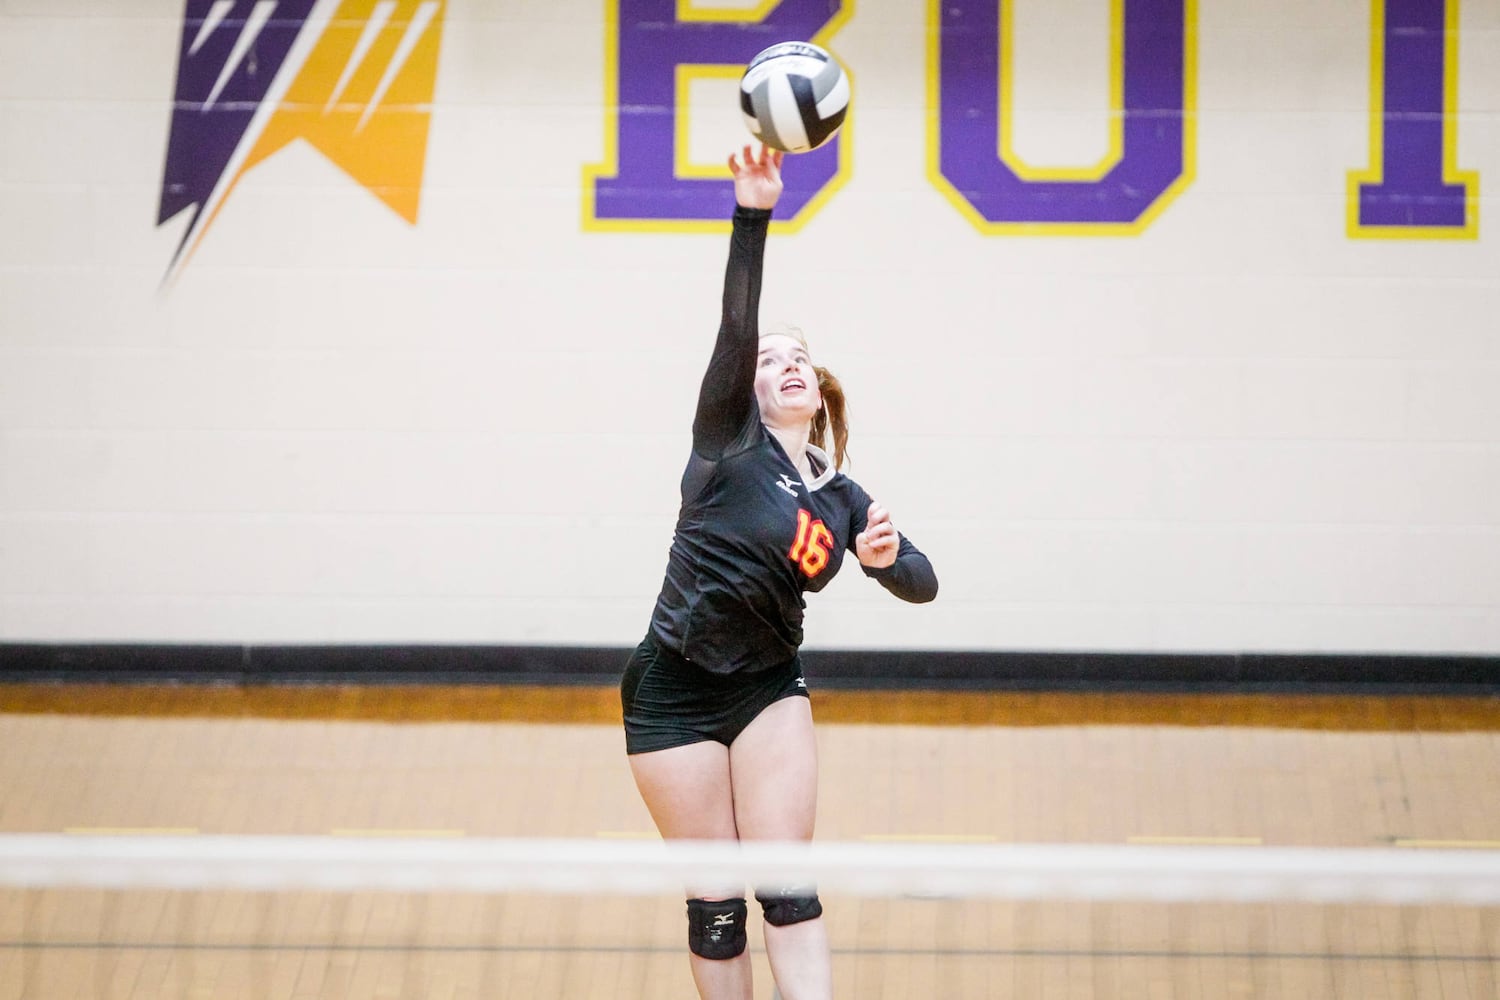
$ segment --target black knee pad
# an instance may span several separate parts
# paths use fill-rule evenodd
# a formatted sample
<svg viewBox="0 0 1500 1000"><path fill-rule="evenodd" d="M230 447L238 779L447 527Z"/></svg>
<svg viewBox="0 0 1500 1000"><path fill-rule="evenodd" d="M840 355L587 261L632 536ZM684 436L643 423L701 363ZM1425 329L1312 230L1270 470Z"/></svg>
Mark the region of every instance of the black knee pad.
<svg viewBox="0 0 1500 1000"><path fill-rule="evenodd" d="M687 913L689 925L689 948L692 953L704 958L719 960L733 959L744 952L747 944L746 929L747 903L743 897L719 901L693 899L687 900Z"/></svg>
<svg viewBox="0 0 1500 1000"><path fill-rule="evenodd" d="M822 907L814 886L804 886L775 891L756 891L756 899L762 905L766 922L774 926L785 926L815 919L822 915Z"/></svg>

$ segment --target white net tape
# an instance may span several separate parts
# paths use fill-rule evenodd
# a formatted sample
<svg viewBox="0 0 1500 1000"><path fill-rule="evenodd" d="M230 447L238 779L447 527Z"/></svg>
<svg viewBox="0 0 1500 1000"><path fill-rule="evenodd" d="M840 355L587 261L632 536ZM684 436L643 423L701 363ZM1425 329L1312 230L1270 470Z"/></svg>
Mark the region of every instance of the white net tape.
<svg viewBox="0 0 1500 1000"><path fill-rule="evenodd" d="M816 884L821 891L887 897L1093 900L1183 902L1262 902L1500 905L1500 852L1486 850L1314 848L1213 846L930 844L819 842L815 844L451 838L362 838L278 836L109 836L0 834L0 885L19 888L202 889L426 892L676 893L689 884L736 882L762 887Z"/></svg>

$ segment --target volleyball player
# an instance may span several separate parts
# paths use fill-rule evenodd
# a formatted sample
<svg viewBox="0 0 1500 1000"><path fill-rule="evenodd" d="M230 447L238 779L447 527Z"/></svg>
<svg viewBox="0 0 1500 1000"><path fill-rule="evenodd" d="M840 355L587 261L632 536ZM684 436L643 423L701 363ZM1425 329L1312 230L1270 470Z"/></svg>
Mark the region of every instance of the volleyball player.
<svg viewBox="0 0 1500 1000"><path fill-rule="evenodd" d="M845 549L854 553L865 572L905 601L925 602L935 598L938 584L928 559L897 531L888 512L839 470L847 437L842 390L827 370L814 367L800 338L757 333L764 246L771 214L781 192L782 153L748 147L729 159L736 197L720 327L697 403L680 510L663 585L647 635L627 663L621 686L629 760L638 789L664 839L810 841L814 829L817 771L813 722L798 651L802 638L803 592L821 590L840 568ZM689 953L694 980L704 1000L750 1000L752 994L743 885L688 886ZM785 1000L828 1000L832 996L829 946L814 886L795 890L758 892L771 971ZM831 429L834 456L822 450Z"/></svg>

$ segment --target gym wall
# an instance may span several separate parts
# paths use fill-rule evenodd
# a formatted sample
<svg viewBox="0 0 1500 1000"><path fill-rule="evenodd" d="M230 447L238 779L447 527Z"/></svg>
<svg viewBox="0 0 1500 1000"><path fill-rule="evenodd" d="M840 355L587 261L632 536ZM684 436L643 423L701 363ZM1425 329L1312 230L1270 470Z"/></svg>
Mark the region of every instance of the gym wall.
<svg viewBox="0 0 1500 1000"><path fill-rule="evenodd" d="M1500 387L1500 7L1471 0L943 0L784 0L783 4L695 0L334 0L0 0L0 637L11 649L129 644L625 649L643 634L665 562L699 377L716 329L731 195L723 160L747 140L735 97L738 68L770 42L815 38L848 67L854 95L848 127L830 147L787 160L788 190L768 247L762 323L796 325L849 390L852 473L932 559L943 587L934 605L900 606L853 567L809 603L808 649L932 653L1464 656L1492 671L1500 649Z"/></svg>

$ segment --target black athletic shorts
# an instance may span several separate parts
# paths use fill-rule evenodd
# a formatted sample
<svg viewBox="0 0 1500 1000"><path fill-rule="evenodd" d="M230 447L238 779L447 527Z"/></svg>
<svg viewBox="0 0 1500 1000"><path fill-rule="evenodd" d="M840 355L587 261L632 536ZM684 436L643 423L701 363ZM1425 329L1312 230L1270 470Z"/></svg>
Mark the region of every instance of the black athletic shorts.
<svg viewBox="0 0 1500 1000"><path fill-rule="evenodd" d="M714 740L728 746L763 709L784 697L808 695L800 658L794 657L784 664L764 670L723 675L711 673L686 660L648 634L629 658L620 686L628 755Z"/></svg>

